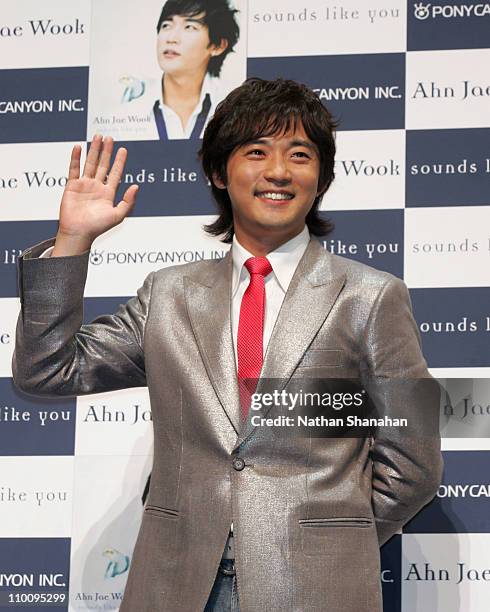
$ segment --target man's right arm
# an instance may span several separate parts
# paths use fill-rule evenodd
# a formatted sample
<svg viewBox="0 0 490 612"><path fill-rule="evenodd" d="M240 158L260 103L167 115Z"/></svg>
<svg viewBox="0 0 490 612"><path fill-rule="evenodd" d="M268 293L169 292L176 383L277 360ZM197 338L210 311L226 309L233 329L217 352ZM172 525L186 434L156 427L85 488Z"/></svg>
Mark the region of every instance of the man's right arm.
<svg viewBox="0 0 490 612"><path fill-rule="evenodd" d="M145 325L148 312L153 275L149 275L135 297L119 308L116 314L99 317L89 325L82 325L83 311L83 295L91 244L100 235L123 221L135 204L137 188L131 186L125 192L122 200L114 207L116 191L121 179L127 152L123 147L118 150L111 168L110 161L114 142L110 137L105 140L96 135L90 145L82 176L80 172L81 147L77 145L72 150L68 180L61 203L58 233L55 240L46 241L23 252L18 261L19 287L21 307L16 334L16 343L12 365L14 382L25 392L44 395L75 395L145 385L143 342ZM40 257L49 247L53 247L48 257Z"/></svg>
<svg viewBox="0 0 490 612"><path fill-rule="evenodd" d="M87 273L89 252L80 255L43 258L39 256L55 241L49 240L24 251L18 261L19 283L21 310L17 323L15 348L12 361L13 381L20 389L31 394L47 396L80 395L146 385L144 357L144 336L151 295L153 273L149 274L136 296L120 307L115 314L100 316L90 324L82 325L83 311L83 293Z"/></svg>

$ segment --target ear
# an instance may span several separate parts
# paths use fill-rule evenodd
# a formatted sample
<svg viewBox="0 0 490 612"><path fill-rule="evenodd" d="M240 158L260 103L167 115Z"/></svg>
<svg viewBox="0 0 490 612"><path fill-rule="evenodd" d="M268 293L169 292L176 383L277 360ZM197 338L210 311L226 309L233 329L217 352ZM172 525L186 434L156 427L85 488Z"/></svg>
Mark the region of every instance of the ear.
<svg viewBox="0 0 490 612"><path fill-rule="evenodd" d="M213 45L213 51L212 49L211 55L215 57L221 55L225 50L228 46L228 40L224 38L221 38L220 43L219 45Z"/></svg>
<svg viewBox="0 0 490 612"><path fill-rule="evenodd" d="M212 181L215 187L217 187L219 189L226 189L226 185L220 177L219 177L217 173L213 173L212 176Z"/></svg>

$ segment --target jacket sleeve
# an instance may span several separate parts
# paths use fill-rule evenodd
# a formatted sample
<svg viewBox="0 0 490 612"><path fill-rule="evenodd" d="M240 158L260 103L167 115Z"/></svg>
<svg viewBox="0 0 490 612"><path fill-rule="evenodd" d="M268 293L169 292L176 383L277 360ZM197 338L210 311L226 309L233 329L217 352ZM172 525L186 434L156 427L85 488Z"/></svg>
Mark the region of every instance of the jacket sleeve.
<svg viewBox="0 0 490 612"><path fill-rule="evenodd" d="M405 284L395 277L390 277L379 292L371 311L365 332L365 365L367 372L364 382L374 406L377 417L406 418L407 426L379 426L373 432L370 454L372 461L372 504L380 547L434 497L441 480L443 463L440 448L439 424L440 390L438 383L430 375L421 351L419 334L412 312L409 294Z"/></svg>
<svg viewBox="0 0 490 612"><path fill-rule="evenodd" d="M52 238L26 250L18 258L18 280L21 308L17 323L15 347L12 362L13 381L18 388L29 394L47 396L71 396L104 392L129 387L146 386L144 354L144 334L150 303L153 273L149 274L135 296L119 308L115 314L99 316L91 324L83 325L83 296L90 252L75 256L38 258L54 242Z"/></svg>

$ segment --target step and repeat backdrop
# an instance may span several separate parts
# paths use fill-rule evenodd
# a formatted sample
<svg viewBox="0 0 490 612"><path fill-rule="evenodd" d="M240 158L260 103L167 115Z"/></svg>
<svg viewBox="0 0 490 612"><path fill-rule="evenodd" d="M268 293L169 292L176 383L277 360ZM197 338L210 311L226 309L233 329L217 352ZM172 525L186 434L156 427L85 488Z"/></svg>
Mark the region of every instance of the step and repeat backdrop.
<svg viewBox="0 0 490 612"><path fill-rule="evenodd" d="M322 213L333 220L337 229L321 242L327 250L393 273L407 282L429 367L452 391L452 407L442 420L445 472L437 497L382 549L382 584L387 612L487 612L490 595L490 442L485 432L490 433L490 180L490 2L477 1L352 0L346 4L328 0L237 0L209 2L209 31L174 19L171 30L162 0L22 1L1 7L0 34L0 609L8 609L7 593L57 593L59 610L118 610L146 497L152 459L152 423L146 388L61 400L38 400L15 389L10 375L19 302L16 273L17 256L27 247L54 236L70 152L74 143L86 144L96 132L111 135L129 150L123 185L140 184L139 200L131 217L94 242L85 294L85 321L113 311L135 293L147 273L160 267L223 256L228 246L206 236L201 229L216 212L197 158L201 134L217 103L248 76L295 78L311 87L339 120L336 180L322 202ZM185 127L176 111L162 103L162 75L208 62L197 105ZM31 609L25 601L17 609Z"/></svg>

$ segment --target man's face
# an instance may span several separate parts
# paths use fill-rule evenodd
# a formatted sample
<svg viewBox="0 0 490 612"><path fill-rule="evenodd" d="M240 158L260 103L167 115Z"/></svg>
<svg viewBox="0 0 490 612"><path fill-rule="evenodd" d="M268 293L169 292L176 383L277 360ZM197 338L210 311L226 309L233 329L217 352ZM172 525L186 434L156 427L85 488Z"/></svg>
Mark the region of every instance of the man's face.
<svg viewBox="0 0 490 612"><path fill-rule="evenodd" d="M171 74L190 73L197 71L206 71L211 55L218 55L223 49L210 44L208 28L204 21L205 11L192 17L175 15L162 22L157 39L157 56L159 64L162 70ZM222 41L225 47L227 41Z"/></svg>
<svg viewBox="0 0 490 612"><path fill-rule="evenodd" d="M320 166L319 156L315 145L307 136L301 123L298 123L296 131L290 131L282 135L260 138L233 151L227 162L228 193L231 199L235 231L239 240L241 236L251 236L255 239L278 237L291 238L303 229L306 217L318 193L318 185ZM226 187L223 182L215 179L215 185L220 188Z"/></svg>

